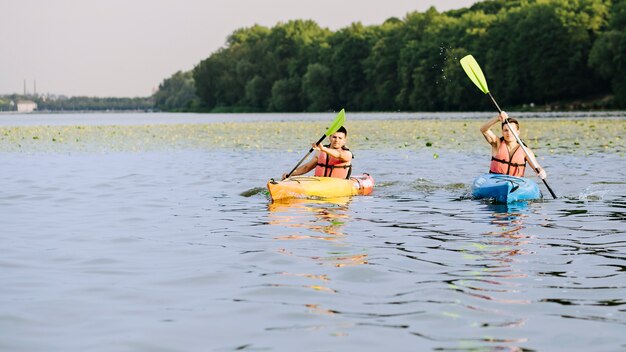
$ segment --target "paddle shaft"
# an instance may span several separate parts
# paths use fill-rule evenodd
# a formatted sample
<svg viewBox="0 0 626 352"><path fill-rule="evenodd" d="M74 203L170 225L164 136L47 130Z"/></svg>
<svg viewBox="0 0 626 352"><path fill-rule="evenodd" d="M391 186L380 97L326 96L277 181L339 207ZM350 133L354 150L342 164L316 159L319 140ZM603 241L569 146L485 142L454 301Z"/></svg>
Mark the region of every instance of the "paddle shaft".
<svg viewBox="0 0 626 352"><path fill-rule="evenodd" d="M313 151L315 149L311 148L310 149L308 152L298 163L286 176L286 178L289 178L291 175L300 165ZM318 145L325 139L326 135L324 135L317 141L316 145Z"/></svg>
<svg viewBox="0 0 626 352"><path fill-rule="evenodd" d="M532 168L539 174L539 170L531 158L523 143L517 134L512 128L507 119L506 118L505 122L514 136L520 146L527 157L530 163ZM546 180L542 179L543 182L553 198L555 199L557 198L555 194L548 184ZM500 113L503 113L493 96L489 91L488 94L494 104Z"/></svg>

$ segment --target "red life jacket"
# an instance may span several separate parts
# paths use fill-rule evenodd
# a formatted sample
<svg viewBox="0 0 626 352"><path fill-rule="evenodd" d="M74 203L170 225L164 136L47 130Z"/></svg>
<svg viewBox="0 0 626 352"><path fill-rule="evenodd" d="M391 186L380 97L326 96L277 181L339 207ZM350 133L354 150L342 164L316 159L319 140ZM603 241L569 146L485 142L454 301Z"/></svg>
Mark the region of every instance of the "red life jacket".
<svg viewBox="0 0 626 352"><path fill-rule="evenodd" d="M319 152L318 158L317 165L315 169L315 176L326 177L330 177L343 178L348 179L350 176L352 170L352 166L350 162L344 162L339 159L333 157L324 152ZM348 148L342 147L343 150L349 150ZM330 144L325 147L329 148Z"/></svg>
<svg viewBox="0 0 626 352"><path fill-rule="evenodd" d="M503 137L500 138L500 144L496 156L492 156L489 173L504 174L519 177L523 177L524 175L526 164L525 154L519 144L510 154Z"/></svg>

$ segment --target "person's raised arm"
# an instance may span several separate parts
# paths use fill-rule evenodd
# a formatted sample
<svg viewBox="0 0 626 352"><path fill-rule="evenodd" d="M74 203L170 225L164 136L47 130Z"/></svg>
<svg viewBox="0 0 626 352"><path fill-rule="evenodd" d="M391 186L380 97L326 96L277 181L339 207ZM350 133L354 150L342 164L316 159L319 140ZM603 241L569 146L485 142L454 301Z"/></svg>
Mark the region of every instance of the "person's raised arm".
<svg viewBox="0 0 626 352"><path fill-rule="evenodd" d="M502 113L483 124L480 128L480 130L487 142L492 145L496 145L498 141L498 137L492 132L490 128L494 125L499 122L504 122L508 118L508 114L503 111Z"/></svg>

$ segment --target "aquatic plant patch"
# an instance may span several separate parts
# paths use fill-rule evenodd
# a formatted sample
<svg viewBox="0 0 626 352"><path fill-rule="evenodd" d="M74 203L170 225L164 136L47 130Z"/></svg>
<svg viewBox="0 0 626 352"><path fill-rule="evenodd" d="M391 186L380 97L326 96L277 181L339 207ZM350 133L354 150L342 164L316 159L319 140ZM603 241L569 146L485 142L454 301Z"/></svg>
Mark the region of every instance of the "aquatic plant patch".
<svg viewBox="0 0 626 352"><path fill-rule="evenodd" d="M110 125L0 127L0 152L56 152L77 151L92 152L194 149L217 150L281 150L289 152L300 152L308 148L327 127L324 123L305 121L233 122L198 124ZM434 156L445 150L464 151L477 151L487 148L479 129L483 121L473 119L463 120L408 120L362 120L348 121L349 146L358 150L371 149L408 149L417 150L432 149ZM522 138L537 154L570 153L580 154L603 153L625 153L623 136L626 131L626 119L529 119L522 122ZM499 133L499 127L494 127L494 132Z"/></svg>

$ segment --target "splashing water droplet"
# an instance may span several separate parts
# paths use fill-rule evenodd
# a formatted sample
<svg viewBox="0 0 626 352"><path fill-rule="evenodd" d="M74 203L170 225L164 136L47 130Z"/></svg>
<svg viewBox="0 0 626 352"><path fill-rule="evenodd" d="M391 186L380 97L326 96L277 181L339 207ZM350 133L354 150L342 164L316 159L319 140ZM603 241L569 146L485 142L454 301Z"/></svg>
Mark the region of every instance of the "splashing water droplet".
<svg viewBox="0 0 626 352"><path fill-rule="evenodd" d="M602 189L595 189L592 187L588 187L585 191L580 193L578 199L582 201L598 201L604 199L604 198L607 194L612 192L610 190Z"/></svg>

